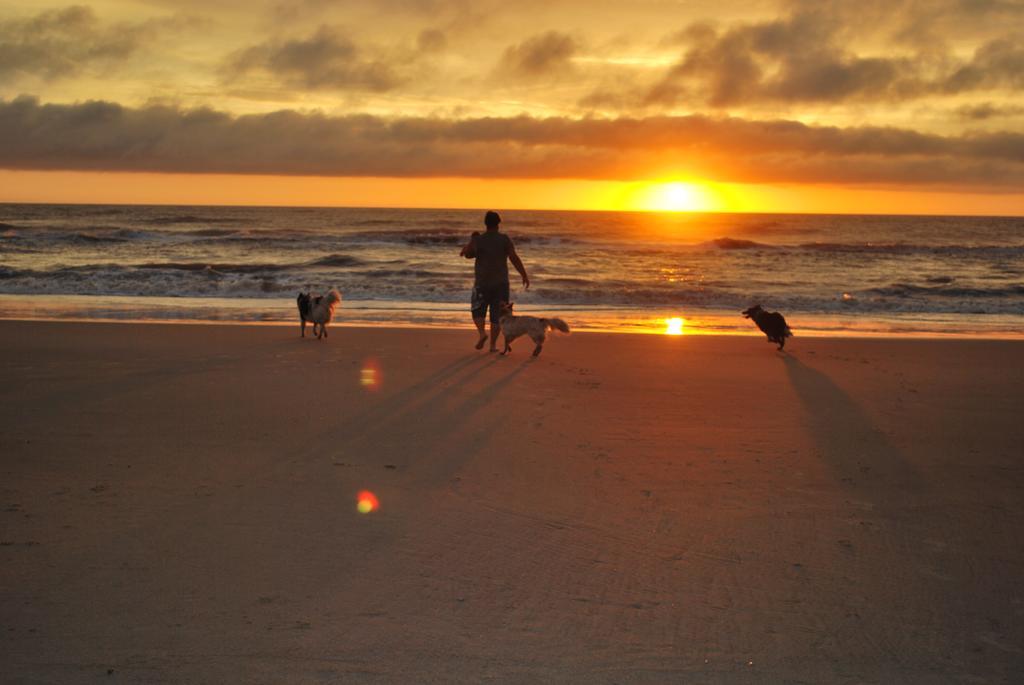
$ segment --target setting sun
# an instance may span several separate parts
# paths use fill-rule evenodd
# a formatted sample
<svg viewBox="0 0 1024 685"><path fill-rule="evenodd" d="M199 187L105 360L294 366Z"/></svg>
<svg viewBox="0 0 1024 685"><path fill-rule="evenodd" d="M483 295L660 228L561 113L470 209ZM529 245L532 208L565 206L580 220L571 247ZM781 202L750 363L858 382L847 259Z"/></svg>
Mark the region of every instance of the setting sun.
<svg viewBox="0 0 1024 685"><path fill-rule="evenodd" d="M698 208L699 200L697 189L691 184L677 182L660 185L656 190L652 204L652 208L664 211L692 211Z"/></svg>
<svg viewBox="0 0 1024 685"><path fill-rule="evenodd" d="M668 181L666 182L648 182L632 184L624 192L621 199L621 208L634 211L673 212L701 212L714 211L722 209L717 193L713 193L705 184L679 181Z"/></svg>
<svg viewBox="0 0 1024 685"><path fill-rule="evenodd" d="M684 318L674 317L666 320L665 322L666 326L665 331L665 335L683 335Z"/></svg>

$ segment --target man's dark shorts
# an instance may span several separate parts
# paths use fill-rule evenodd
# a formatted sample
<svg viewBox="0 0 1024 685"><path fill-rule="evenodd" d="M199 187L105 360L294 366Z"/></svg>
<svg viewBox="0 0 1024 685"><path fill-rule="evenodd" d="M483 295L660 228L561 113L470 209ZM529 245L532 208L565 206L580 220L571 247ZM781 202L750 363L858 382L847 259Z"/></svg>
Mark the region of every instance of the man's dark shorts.
<svg viewBox="0 0 1024 685"><path fill-rule="evenodd" d="M486 286L475 286L472 292L471 303L472 315L474 319L484 318L490 308L490 319L493 324L499 320L501 313L501 303L509 301L510 293L509 282Z"/></svg>

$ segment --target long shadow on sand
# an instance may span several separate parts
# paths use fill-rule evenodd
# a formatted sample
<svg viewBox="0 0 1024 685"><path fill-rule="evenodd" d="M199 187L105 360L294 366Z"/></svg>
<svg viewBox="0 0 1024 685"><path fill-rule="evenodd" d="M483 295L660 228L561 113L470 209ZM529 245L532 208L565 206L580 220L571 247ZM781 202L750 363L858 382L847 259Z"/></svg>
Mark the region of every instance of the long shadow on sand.
<svg viewBox="0 0 1024 685"><path fill-rule="evenodd" d="M365 409L349 417L333 428L332 432L348 434L363 432L374 428L377 424L391 420L407 411L410 407L423 403L431 396L451 390L468 382L480 371L494 361L493 357L478 355L470 355L453 361L417 382L392 395L383 398L376 402L369 398ZM462 377L453 381L461 373Z"/></svg>
<svg viewBox="0 0 1024 685"><path fill-rule="evenodd" d="M790 381L805 410L811 434L818 447L825 462L844 486L866 493L881 486L897 488L906 491L916 491L921 485L920 475L904 456L873 423L865 411L826 375L802 363L799 359L787 354L783 358Z"/></svg>
<svg viewBox="0 0 1024 685"><path fill-rule="evenodd" d="M475 355L451 363L418 382L372 404L363 411L333 426L316 440L311 455L321 453L325 446L356 454L390 445L397 448L395 460L400 461L400 455L407 455L415 461L434 452L444 451L449 462L453 453L458 453L461 464L482 448L501 421L501 416L484 423L473 419L482 409L500 396L500 390L511 382L531 364L532 360L516 364L508 371L486 381L473 392L462 398L462 388L493 367L511 362L493 355L485 356ZM449 469L456 465L448 464Z"/></svg>
<svg viewBox="0 0 1024 685"><path fill-rule="evenodd" d="M418 476L428 481L443 482L493 442L497 436L510 434L507 417L500 412L492 412L485 421L480 415L481 410L502 398L501 390L509 385L533 363L533 358L520 362L497 362L516 365L450 407L439 403L427 406L419 419L440 424L434 450L429 444L425 446L424 455L434 458L417 463Z"/></svg>

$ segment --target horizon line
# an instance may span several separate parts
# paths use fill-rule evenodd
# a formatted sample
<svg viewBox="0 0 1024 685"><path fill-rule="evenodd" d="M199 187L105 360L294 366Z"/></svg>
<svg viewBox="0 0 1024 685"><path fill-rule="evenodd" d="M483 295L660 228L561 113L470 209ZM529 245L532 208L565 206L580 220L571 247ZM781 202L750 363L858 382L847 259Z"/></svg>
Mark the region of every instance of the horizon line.
<svg viewBox="0 0 1024 685"><path fill-rule="evenodd" d="M1024 215L1010 214L881 212L824 212L802 211L693 210L600 209L563 208L497 207L501 211L550 212L583 213L678 215L696 216L713 215L736 215L846 216L881 217L890 216L989 218L1021 219ZM103 202L51 202L4 200L0 199L0 205L95 207L105 206L120 207L191 207L277 209L367 209L425 211L483 211L488 207L439 207L388 205L268 205L240 203L165 203Z"/></svg>

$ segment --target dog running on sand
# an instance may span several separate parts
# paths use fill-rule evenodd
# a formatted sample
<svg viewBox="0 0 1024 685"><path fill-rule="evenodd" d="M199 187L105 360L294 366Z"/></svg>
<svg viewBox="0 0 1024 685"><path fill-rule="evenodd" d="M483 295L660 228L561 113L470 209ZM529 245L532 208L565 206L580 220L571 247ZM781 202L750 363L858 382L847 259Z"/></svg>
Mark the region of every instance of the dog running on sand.
<svg viewBox="0 0 1024 685"><path fill-rule="evenodd" d="M536 343L532 355L535 357L539 355L545 341L548 328L567 334L571 331L568 326L561 318L540 318L532 316L516 316L513 312L513 303L502 303L499 321L501 331L504 337L505 347L501 354L505 355L511 352L511 342L523 335L527 335Z"/></svg>
<svg viewBox="0 0 1024 685"><path fill-rule="evenodd" d="M786 338L791 337L792 333L782 314L775 312L767 312L759 305L755 305L742 312L744 317L752 319L761 331L765 333L768 341L778 344L778 350L783 350Z"/></svg>
<svg viewBox="0 0 1024 685"><path fill-rule="evenodd" d="M305 337L306 322L313 323L313 333L319 340L327 336L327 325L332 321L335 310L342 299L338 290L333 289L325 296L315 296L310 293L298 293L297 303L301 324L301 336Z"/></svg>

